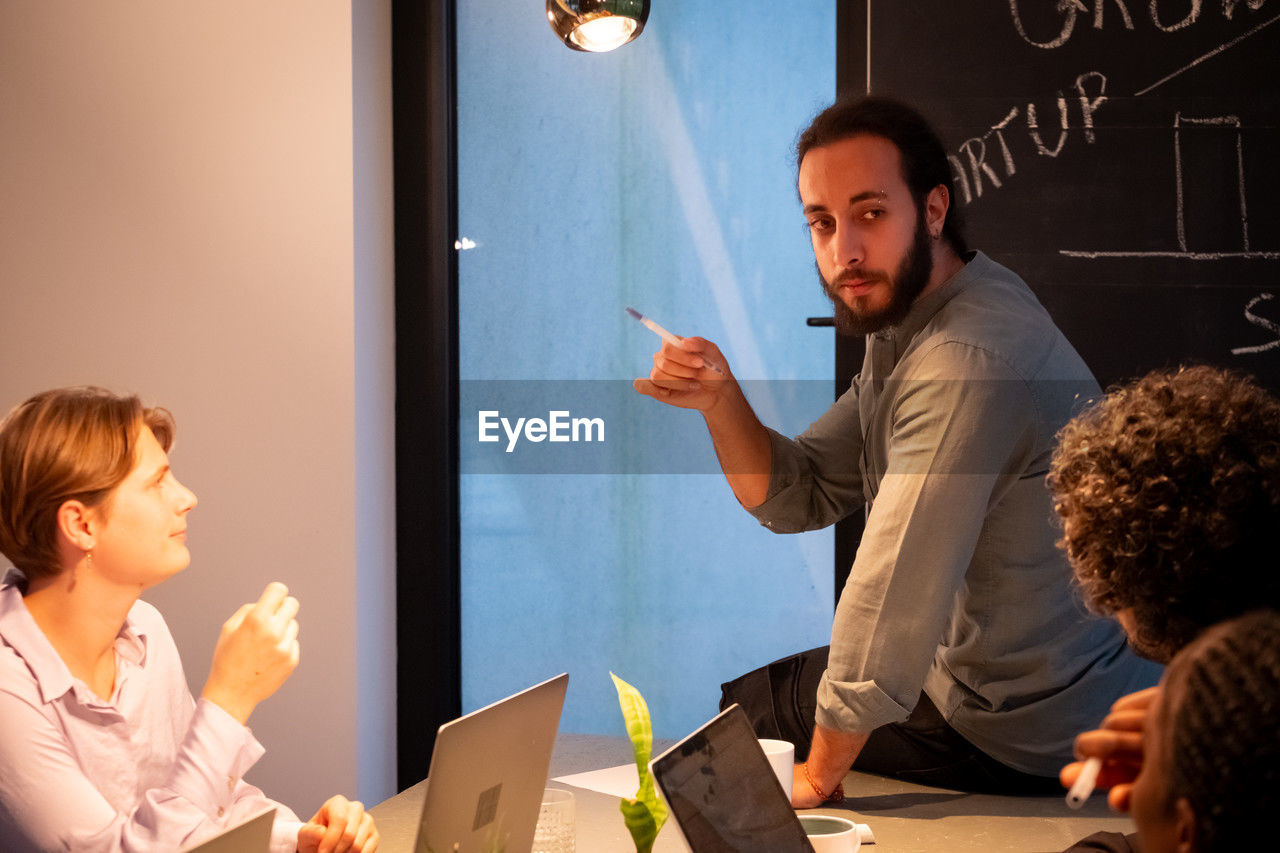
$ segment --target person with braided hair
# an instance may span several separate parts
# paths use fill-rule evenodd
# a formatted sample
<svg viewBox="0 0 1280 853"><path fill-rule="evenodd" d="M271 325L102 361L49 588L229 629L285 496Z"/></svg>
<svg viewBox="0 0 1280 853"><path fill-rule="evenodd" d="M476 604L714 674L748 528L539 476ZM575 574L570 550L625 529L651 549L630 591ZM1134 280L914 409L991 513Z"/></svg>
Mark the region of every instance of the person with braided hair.
<svg viewBox="0 0 1280 853"><path fill-rule="evenodd" d="M1155 700L1144 733L1146 759L1132 790L1132 809L1142 853L1209 853L1253 849L1268 836L1274 812L1280 804L1280 636L1280 614L1263 609L1212 627L1178 654L1170 665Z"/></svg>
<svg viewBox="0 0 1280 853"><path fill-rule="evenodd" d="M1062 429L1047 480L1064 527L1063 546L1091 611L1112 615L1124 628L1133 648L1146 658L1165 663L1210 627L1258 608L1280 609L1280 575L1271 571L1273 534L1280 526L1280 401L1247 377L1221 369L1199 366L1154 372L1114 390ZM1116 811L1130 811L1134 785L1144 766L1143 738L1158 696L1158 687L1121 697L1098 729L1081 734L1074 745L1078 759L1101 758L1098 787L1109 789L1108 801ZM1127 849L1125 840L1113 833L1098 833L1071 849ZM1083 759L1062 768L1061 783L1070 788L1083 769Z"/></svg>

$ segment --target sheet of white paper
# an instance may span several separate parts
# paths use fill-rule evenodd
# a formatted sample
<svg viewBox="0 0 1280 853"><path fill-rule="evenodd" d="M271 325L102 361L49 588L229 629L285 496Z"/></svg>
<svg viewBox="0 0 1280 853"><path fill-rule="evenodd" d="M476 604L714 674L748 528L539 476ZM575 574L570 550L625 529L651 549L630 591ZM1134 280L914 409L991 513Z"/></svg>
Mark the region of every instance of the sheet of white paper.
<svg viewBox="0 0 1280 853"><path fill-rule="evenodd" d="M590 790L621 798L629 798L634 797L639 784L636 767L633 763L603 769L556 777L552 781ZM875 838L870 826L866 824L856 824L862 844L875 844Z"/></svg>
<svg viewBox="0 0 1280 853"><path fill-rule="evenodd" d="M629 798L634 797L639 786L639 780L635 763L558 777L552 781L596 791L621 798Z"/></svg>

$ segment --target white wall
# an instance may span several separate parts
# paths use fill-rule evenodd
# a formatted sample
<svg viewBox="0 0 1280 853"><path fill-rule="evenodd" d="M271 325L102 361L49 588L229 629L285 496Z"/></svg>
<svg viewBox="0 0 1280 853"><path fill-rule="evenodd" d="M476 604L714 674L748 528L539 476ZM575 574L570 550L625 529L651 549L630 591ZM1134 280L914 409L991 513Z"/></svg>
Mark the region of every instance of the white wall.
<svg viewBox="0 0 1280 853"><path fill-rule="evenodd" d="M170 408L179 424L174 469L201 500L190 521L191 568L147 596L165 612L198 693L221 621L273 578L286 582L302 602L302 662L292 679L249 722L268 752L248 778L307 817L328 794L343 792L375 803L394 791L394 544L392 442L391 206L388 0L346 2L209 0L175 3L164 0L5 0L0 6L0 409L49 386L96 383Z"/></svg>

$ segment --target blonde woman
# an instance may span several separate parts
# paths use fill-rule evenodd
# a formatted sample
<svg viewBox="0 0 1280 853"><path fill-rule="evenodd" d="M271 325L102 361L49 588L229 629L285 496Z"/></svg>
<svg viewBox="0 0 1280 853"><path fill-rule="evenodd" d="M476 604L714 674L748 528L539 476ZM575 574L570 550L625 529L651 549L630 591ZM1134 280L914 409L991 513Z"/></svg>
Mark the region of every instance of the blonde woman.
<svg viewBox="0 0 1280 853"><path fill-rule="evenodd" d="M288 678L299 661L297 602L280 583L270 583L256 603L244 605L224 624L199 701L192 699L171 634L158 611L138 596L187 567L186 525L197 498L175 478L167 457L175 427L167 411L90 387L43 392L17 407L0 424L0 550L15 566L0 586L0 850L177 851L236 824L268 806L276 807L272 853L372 853L379 835L360 803L333 796L307 823L242 779L264 751L246 726L250 713Z"/></svg>

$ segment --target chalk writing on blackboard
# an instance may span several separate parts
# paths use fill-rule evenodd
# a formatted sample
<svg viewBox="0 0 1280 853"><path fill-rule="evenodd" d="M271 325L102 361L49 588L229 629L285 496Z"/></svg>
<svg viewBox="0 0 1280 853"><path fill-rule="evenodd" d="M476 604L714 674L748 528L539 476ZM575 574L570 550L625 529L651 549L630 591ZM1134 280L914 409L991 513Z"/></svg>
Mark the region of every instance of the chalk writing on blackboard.
<svg viewBox="0 0 1280 853"><path fill-rule="evenodd" d="M1052 147L1045 143L1035 102L1029 102L1022 108L1015 106L983 135L966 139L948 159L963 203L967 204L983 195L985 184L997 189L1017 172L1017 164L1006 133L1011 134L1023 123L1038 156L1058 157L1067 141L1072 108L1078 105L1079 121L1086 143L1095 143L1094 115L1106 99L1107 78L1095 70L1078 75L1074 83L1074 94L1069 97L1061 90L1057 90L1058 135ZM988 141L999 146L999 158L989 149Z"/></svg>
<svg viewBox="0 0 1280 853"><path fill-rule="evenodd" d="M1280 323L1254 313L1254 309L1261 303L1275 299L1274 293L1264 292L1252 298L1246 305L1244 314L1247 321L1268 331L1277 336L1274 340L1261 345L1238 347L1231 350L1234 355L1254 354L1280 348Z"/></svg>
<svg viewBox="0 0 1280 853"><path fill-rule="evenodd" d="M1173 141L1175 168L1175 228L1177 249L1104 251L1098 250L1059 250L1065 256L1087 259L1153 257L1206 261L1234 258L1280 260L1280 251L1257 251L1251 249L1249 236L1247 194L1244 170L1244 157L1240 118L1234 115L1202 117L1188 117L1177 111L1173 124ZM1239 246L1229 250L1197 248L1191 245L1187 233L1187 219L1189 214L1185 192L1184 173L1187 169L1184 154L1182 137L1184 127L1223 128L1234 137L1229 141L1234 151L1234 169L1228 180L1234 184L1234 192L1238 200L1238 210L1230 214L1239 217ZM1202 170L1199 177L1206 178Z"/></svg>
<svg viewBox="0 0 1280 853"><path fill-rule="evenodd" d="M1241 234L1241 252L1247 256L1249 245L1246 190L1244 176L1243 144L1240 130L1241 126L1239 118L1233 115L1198 118L1184 117L1181 112L1176 112L1174 120L1174 141L1177 209L1177 236L1180 249L1185 253L1188 249L1185 218L1184 160L1181 142L1181 129L1183 125L1218 126L1234 128L1235 172L1234 176L1239 203Z"/></svg>
<svg viewBox="0 0 1280 853"><path fill-rule="evenodd" d="M1015 29L1025 42L1035 47L1052 50L1061 47L1070 40L1075 31L1078 15L1090 12L1083 0L1036 0L1029 2L1010 0L1010 12ZM1164 4L1159 0L1151 0L1146 6L1146 21L1162 32L1169 33L1185 29L1201 18L1202 0L1181 0ZM1103 30L1109 22L1118 20L1126 30L1136 30L1134 20L1124 0L1094 0L1092 28ZM1043 11L1033 17L1046 18L1045 10L1051 8L1047 16L1051 19L1058 16L1041 34L1033 35L1029 30L1023 14L1024 5L1029 8L1037 6ZM1225 19L1232 20L1240 0L1221 0L1221 12ZM1267 0L1245 0L1248 11L1257 11ZM1112 6L1112 17L1108 18L1105 11L1107 6Z"/></svg>
<svg viewBox="0 0 1280 853"><path fill-rule="evenodd" d="M1280 20L1279 14L1243 34L1197 58L1193 61L1169 74L1154 83L1135 92L1135 96L1142 96L1203 62L1216 56L1233 47L1268 26ZM1252 8L1262 5L1259 1L1255 7L1253 3L1249 4Z"/></svg>
<svg viewBox="0 0 1280 853"><path fill-rule="evenodd" d="M1280 58L1280 0L1016 0L978 4L939 0L867 0L867 85L887 94L916 98L945 135L956 205L975 211L972 232L986 251L1024 274L1104 385L1161 365L1202 358L1243 365L1280 390L1280 172L1274 168L1280 119L1276 71ZM856 64L846 62L841 83L860 86ZM872 51L872 18L879 39L893 48Z"/></svg>

